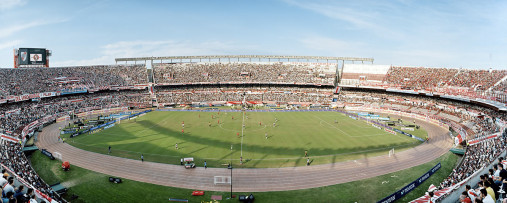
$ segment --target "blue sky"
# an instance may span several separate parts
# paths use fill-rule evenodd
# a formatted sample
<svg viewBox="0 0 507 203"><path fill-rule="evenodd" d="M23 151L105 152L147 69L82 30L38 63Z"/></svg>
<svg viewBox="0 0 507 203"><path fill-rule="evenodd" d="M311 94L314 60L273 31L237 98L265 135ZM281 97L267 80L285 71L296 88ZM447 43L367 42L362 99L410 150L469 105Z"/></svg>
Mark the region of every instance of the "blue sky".
<svg viewBox="0 0 507 203"><path fill-rule="evenodd" d="M507 1L415 1L409 0L375 1L276 0L242 1L238 0L222 1L149 1L112 0L98 1L91 0L75 1L54 0L48 1L24 0L0 0L0 67L8 68L13 66L12 49L22 47L43 47L54 51L50 61L51 66L114 64L114 58L121 57L236 54L294 55L373 57L376 64L388 64L404 66L484 68L507 69Z"/></svg>

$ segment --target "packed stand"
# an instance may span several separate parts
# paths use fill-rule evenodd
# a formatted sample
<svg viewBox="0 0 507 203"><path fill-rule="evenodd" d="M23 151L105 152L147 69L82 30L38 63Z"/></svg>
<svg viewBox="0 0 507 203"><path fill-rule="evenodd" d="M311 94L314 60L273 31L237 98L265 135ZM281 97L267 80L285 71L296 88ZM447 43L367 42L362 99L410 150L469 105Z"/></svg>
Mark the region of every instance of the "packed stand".
<svg viewBox="0 0 507 203"><path fill-rule="evenodd" d="M383 81L385 83L404 86L413 89L423 89L437 87L446 85L450 83L454 75L456 75L458 71L457 69L438 68L406 67L391 67L385 77Z"/></svg>
<svg viewBox="0 0 507 203"><path fill-rule="evenodd" d="M31 185L43 193L48 195L53 199L60 201L59 196L56 196L56 193L52 190L50 186L45 183L37 174L33 169L30 164L28 160L22 151L22 146L18 143L14 143L5 141L1 141L3 142L0 146L1 163L7 167L17 175L26 181ZM3 186L3 198L11 200L7 202L12 202L13 199L18 202L27 202L31 199L35 200L36 198L33 189L28 189L27 192L23 192L23 187L21 186L14 190L13 183L13 177L9 177L9 175L3 169L2 173L3 177L0 177L0 181Z"/></svg>
<svg viewBox="0 0 507 203"><path fill-rule="evenodd" d="M159 84L182 83L195 83L206 82L210 83L227 82L252 83L307 83L333 85L336 77L336 66L322 66L300 65L277 63L264 64L248 63L176 63L174 64L161 64L154 66L154 73L155 83Z"/></svg>
<svg viewBox="0 0 507 203"><path fill-rule="evenodd" d="M136 104L149 104L151 99L146 91L139 91L132 90L128 91L115 91L99 92L91 94L82 94L70 96L64 96L43 98L38 101L29 101L14 103L0 104L0 131L4 133L9 131L18 134L24 126L34 121L49 115L53 115L62 112L67 112L71 111L77 113L82 109L88 107L104 108L108 107L125 106Z"/></svg>
<svg viewBox="0 0 507 203"><path fill-rule="evenodd" d="M506 149L506 143L504 137L499 138L485 141L468 147L461 166L456 167L453 171L440 185L440 189L452 186L464 180L474 174L477 170L490 164Z"/></svg>
<svg viewBox="0 0 507 203"><path fill-rule="evenodd" d="M507 75L507 70L479 70L459 69L437 68L409 67L391 67L383 81L384 84L399 86L410 89L420 89L424 90L427 89L431 91L438 87L446 88L449 87L454 87L461 91L459 88L469 88L474 91L481 91L486 90L491 87L497 82ZM497 88L501 91L506 90L501 87Z"/></svg>
<svg viewBox="0 0 507 203"><path fill-rule="evenodd" d="M5 98L10 95L18 95L47 92L53 92L74 89L106 89L112 86L131 86L137 84L147 84L148 79L145 65L111 65L109 66L85 66L73 67L51 68L29 68L7 69L0 69L0 98Z"/></svg>
<svg viewBox="0 0 507 203"><path fill-rule="evenodd" d="M318 103L330 103L333 89L305 88L296 88L284 87L256 88L250 87L252 88L157 88L157 103L178 104L188 104L194 102L209 102L222 101L220 102L243 101L272 102L282 103L293 102Z"/></svg>
<svg viewBox="0 0 507 203"><path fill-rule="evenodd" d="M464 87L475 88L478 90L486 90L507 75L507 70L472 70L462 69L453 79L449 85L451 86Z"/></svg>
<svg viewBox="0 0 507 203"><path fill-rule="evenodd" d="M493 88L493 91L497 91L501 93L507 94L507 80L505 80L503 81Z"/></svg>

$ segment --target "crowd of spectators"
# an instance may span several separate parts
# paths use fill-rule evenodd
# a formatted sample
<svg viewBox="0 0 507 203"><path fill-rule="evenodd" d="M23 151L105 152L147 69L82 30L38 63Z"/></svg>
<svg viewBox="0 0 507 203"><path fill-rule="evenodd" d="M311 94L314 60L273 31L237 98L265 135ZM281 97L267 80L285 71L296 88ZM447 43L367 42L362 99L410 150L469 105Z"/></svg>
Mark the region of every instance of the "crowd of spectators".
<svg viewBox="0 0 507 203"><path fill-rule="evenodd" d="M49 195L53 199L59 199L59 197L55 195L55 193L50 186L45 183L32 168L28 160L22 151L22 147L19 143L15 143L4 141L3 140L0 146L0 153L1 163L7 167L14 173L23 179L43 193ZM25 193L22 184L15 192L13 186L13 182L8 182L8 186L3 187L3 193L5 198L10 199L15 198L19 202L27 202L35 198L34 194L33 189L29 188ZM13 177L9 177L5 170L2 171L3 178L4 179L0 178L0 182L6 180L5 178L9 179L9 181L13 180ZM13 194L8 194L10 192Z"/></svg>
<svg viewBox="0 0 507 203"><path fill-rule="evenodd" d="M23 102L0 104L0 131L4 133L9 131L18 135L24 126L34 121L42 118L48 115L54 115L61 112L70 112L79 113L80 110L89 107L102 108L120 106L126 106L138 104L150 104L150 98L147 91L140 91L131 90L127 91L113 91L99 92L91 94L81 94L69 96L64 96L44 98L37 101L25 101Z"/></svg>
<svg viewBox="0 0 507 203"><path fill-rule="evenodd" d="M177 104L189 104L193 102L216 102L247 101L266 102L287 103L294 102L317 103L330 103L332 99L332 93L333 89L311 88L282 87L260 88L247 88L242 87L238 88L158 88L157 95L157 99L158 103Z"/></svg>
<svg viewBox="0 0 507 203"><path fill-rule="evenodd" d="M336 66L325 66L299 65L279 63L260 64L252 63L175 63L173 64L161 64L154 66L154 75L155 83L159 84L172 83L198 83L203 82L216 83L220 82L257 83L271 83L275 82L286 83L303 83L324 84L333 85L336 77Z"/></svg>
<svg viewBox="0 0 507 203"><path fill-rule="evenodd" d="M479 169L488 165L494 161L506 148L506 140L502 137L498 137L500 138L485 141L468 147L465 155L461 165L455 168L451 174L440 184L440 188L445 188L456 184L469 177Z"/></svg>
<svg viewBox="0 0 507 203"><path fill-rule="evenodd" d="M85 89L104 89L113 86L129 86L137 84L147 84L148 80L147 71L145 65L112 65L108 66L85 66L73 67L51 68L30 68L8 69L0 69L0 99L10 95L19 95L46 92L52 92L78 88Z"/></svg>
<svg viewBox="0 0 507 203"><path fill-rule="evenodd" d="M480 70L460 69L438 68L408 67L391 67L387 73L383 81L384 84L395 85L410 89L432 89L438 87L461 87L470 88L474 90L486 90L491 87L497 82L507 75L507 70Z"/></svg>
<svg viewBox="0 0 507 203"><path fill-rule="evenodd" d="M507 94L507 80L505 80L503 81L493 88L493 91L496 91L502 93Z"/></svg>
<svg viewBox="0 0 507 203"><path fill-rule="evenodd" d="M391 67L385 77L383 82L396 85L399 85L416 89L423 89L436 87L449 84L454 76L458 73L458 69L436 68L410 67Z"/></svg>
<svg viewBox="0 0 507 203"><path fill-rule="evenodd" d="M467 87L475 88L479 90L485 90L492 86L501 79L507 75L507 70L475 70L461 69L458 74L454 77L452 79L450 86Z"/></svg>

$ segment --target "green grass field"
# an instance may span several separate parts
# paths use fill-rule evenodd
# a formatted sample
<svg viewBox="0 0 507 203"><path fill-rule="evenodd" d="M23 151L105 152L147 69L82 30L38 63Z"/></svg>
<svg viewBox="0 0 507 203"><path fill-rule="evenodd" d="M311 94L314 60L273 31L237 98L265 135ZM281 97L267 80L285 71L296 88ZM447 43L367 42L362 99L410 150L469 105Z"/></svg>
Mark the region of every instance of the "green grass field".
<svg viewBox="0 0 507 203"><path fill-rule="evenodd" d="M238 202L237 198L232 200L226 200L230 192L220 192L206 191L204 196L190 196L193 190L161 186L124 179L122 184L116 184L108 182L108 175L95 172L74 166L67 172L61 171L61 162L57 160L51 160L36 150L30 158L33 167L47 184L61 183L69 188L68 193L64 196L68 201L73 194L80 196L77 200L72 200L73 203L78 202L168 202L168 198L174 198L187 199L191 202L211 201L211 195L222 195L224 200L219 202ZM301 190L274 192L264 192L254 193L257 202L376 202L418 178L440 161L443 167L416 189L397 202L407 202L423 195L431 183L437 185L448 176L457 163L459 157L449 152L436 160L408 169L372 178L337 185ZM251 193L240 193L234 192L235 195Z"/></svg>
<svg viewBox="0 0 507 203"><path fill-rule="evenodd" d="M398 151L418 145L420 142L403 135L393 135L375 128L363 121L352 119L343 114L335 112L247 112L244 120L241 112L176 112L154 111L130 121L124 121L111 128L92 134L86 134L70 139L68 143L79 148L104 154L108 154L108 146L113 147L110 155L134 159L138 159L142 153L146 161L179 164L181 157L194 157L199 167L206 160L209 166L218 167L231 161L238 163L242 155L244 164L240 167L280 167L303 166L306 162L304 155L306 149L314 164L319 164L336 162L386 154L389 149L394 148ZM421 128L419 134L423 137L426 132ZM272 126L277 118L276 127ZM245 126L242 133L243 121ZM178 150L174 147L178 143Z"/></svg>

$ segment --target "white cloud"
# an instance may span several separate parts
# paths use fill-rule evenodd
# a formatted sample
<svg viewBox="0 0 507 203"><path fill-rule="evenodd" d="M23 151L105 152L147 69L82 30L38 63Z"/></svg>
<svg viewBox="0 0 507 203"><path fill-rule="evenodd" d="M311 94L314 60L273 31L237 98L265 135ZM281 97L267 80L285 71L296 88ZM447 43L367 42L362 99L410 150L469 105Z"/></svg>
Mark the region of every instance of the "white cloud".
<svg viewBox="0 0 507 203"><path fill-rule="evenodd" d="M283 0L288 4L320 14L329 18L344 22L350 26L349 29L351 28L360 31L365 31L370 32L382 37L394 39L398 39L404 37L403 33L397 31L389 28L387 25L389 20L385 18L385 15L380 14L386 10L388 10L393 6L387 3L381 4L377 4L374 2L370 2L370 4L374 4L378 10L366 10L362 3L354 2L355 1L338 3L332 1L330 2L301 1L295 0Z"/></svg>
<svg viewBox="0 0 507 203"><path fill-rule="evenodd" d="M368 44L361 42L347 40L347 41L342 40L328 37L320 36L312 36L304 38L298 40L301 44L305 52L310 52L314 55L335 56L365 57L367 58L372 56L366 54L372 53L366 50L371 50Z"/></svg>
<svg viewBox="0 0 507 203"><path fill-rule="evenodd" d="M122 41L105 45L99 48L101 56L90 59L78 59L62 61L54 61L52 66L68 66L87 65L110 64L115 64L114 58L134 57L165 56L203 55L232 54L237 54L250 53L255 50L257 50L256 46L251 45L241 46L231 43L227 43L216 41L211 41L198 43L189 41L143 41L140 40L136 41Z"/></svg>
<svg viewBox="0 0 507 203"><path fill-rule="evenodd" d="M26 2L25 0L0 0L0 10L6 10L17 6L21 6L27 3Z"/></svg>
<svg viewBox="0 0 507 203"><path fill-rule="evenodd" d="M0 38L5 38L17 32L18 32L34 27L46 25L51 24L64 22L69 21L66 19L59 19L61 20L49 21L37 21L29 23L15 23L17 24L9 27L0 27Z"/></svg>
<svg viewBox="0 0 507 203"><path fill-rule="evenodd" d="M20 40L15 40L13 41L9 41L1 43L0 44L0 50L4 49L17 47L20 43L21 44L22 41Z"/></svg>

